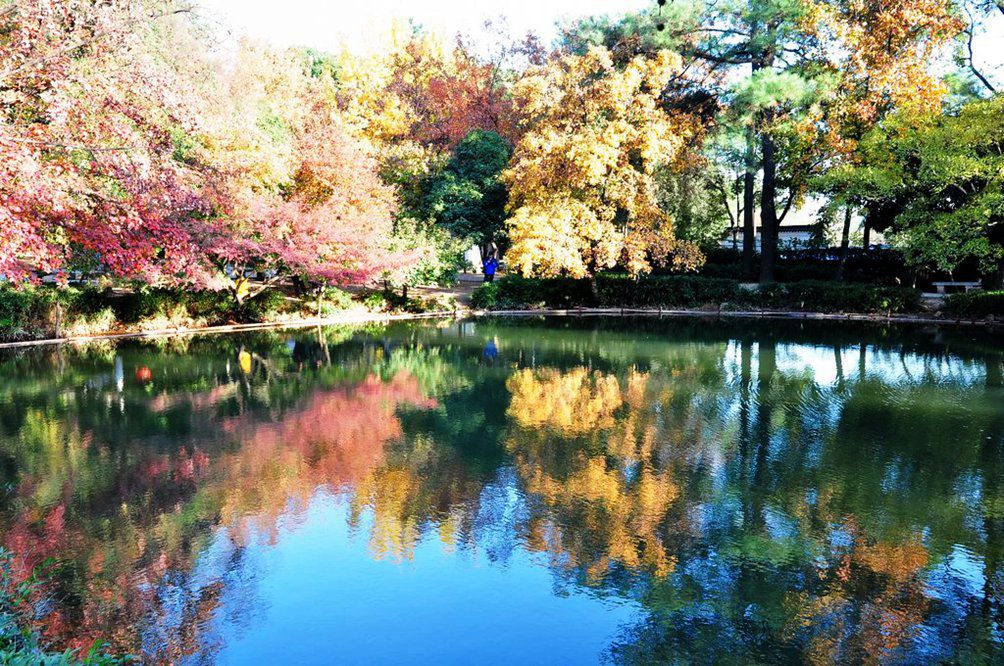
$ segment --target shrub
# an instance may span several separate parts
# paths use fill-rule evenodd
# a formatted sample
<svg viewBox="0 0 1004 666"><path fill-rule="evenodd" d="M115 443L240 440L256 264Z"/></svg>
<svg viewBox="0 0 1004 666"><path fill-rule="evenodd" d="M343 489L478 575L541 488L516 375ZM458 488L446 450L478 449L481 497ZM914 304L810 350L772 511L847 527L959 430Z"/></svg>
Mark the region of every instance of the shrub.
<svg viewBox="0 0 1004 666"><path fill-rule="evenodd" d="M322 291L321 302L321 316L327 316L351 310L355 304L350 293L335 287L327 287Z"/></svg>
<svg viewBox="0 0 1004 666"><path fill-rule="evenodd" d="M451 311L458 309L456 299L447 295L438 295L424 296L413 293L406 295L389 289L381 292L376 292L365 297L363 301L370 310L419 314L432 312Z"/></svg>
<svg viewBox="0 0 1004 666"><path fill-rule="evenodd" d="M918 268L907 265L901 252L891 249L864 249L851 247L848 252L844 273L846 281L872 285L886 284L891 285L912 283L918 272ZM775 277L780 282L813 281L831 281L836 274L839 266L840 248L833 247L813 249L781 249L775 263ZM743 272L741 251L728 248L719 248L707 251L707 262L699 269L699 277L720 277L742 280L749 279ZM760 255L754 255L754 276L759 274Z"/></svg>
<svg viewBox="0 0 1004 666"><path fill-rule="evenodd" d="M495 282L482 284L472 295L472 305L478 308L497 309L546 308L593 307L597 303L590 280L570 278L526 278L515 275L509 275Z"/></svg>
<svg viewBox="0 0 1004 666"><path fill-rule="evenodd" d="M113 307L120 322L127 324L133 324L142 320L162 318L168 315L169 306L176 301L176 294L167 290L142 287L114 299Z"/></svg>
<svg viewBox="0 0 1004 666"><path fill-rule="evenodd" d="M954 294L946 297L941 311L950 316L962 318L971 318L986 317L992 315L999 316L1004 315L1004 291L973 291L973 292Z"/></svg>
<svg viewBox="0 0 1004 666"><path fill-rule="evenodd" d="M373 291L359 295L359 300L367 310L374 312L382 312L390 309L390 305L388 301L387 293L383 291Z"/></svg>
<svg viewBox="0 0 1004 666"><path fill-rule="evenodd" d="M567 278L535 279L507 276L497 282L483 285L472 294L472 305L477 308L498 309L533 307L662 307L695 308L711 305L731 304L736 307L818 311L876 313L913 311L920 307L920 294L917 290L895 287L808 281L795 283L767 285L757 290L745 290L737 280L691 276L654 275L635 279L619 274L601 274L592 280Z"/></svg>
<svg viewBox="0 0 1004 666"><path fill-rule="evenodd" d="M63 325L62 334L68 336L83 336L103 333L113 330L117 324L117 318L112 308L105 307L95 312L72 312Z"/></svg>
<svg viewBox="0 0 1004 666"><path fill-rule="evenodd" d="M260 322L273 320L279 315L291 311L286 297L282 292L272 289L268 289L252 298L247 300L239 307L228 298L223 306L224 312L228 310L233 314L233 318L241 322ZM206 294L224 295L220 292L202 292ZM218 308L221 304L214 299L212 304Z"/></svg>
<svg viewBox="0 0 1004 666"><path fill-rule="evenodd" d="M155 325L201 325L226 323L231 321L244 322L254 322L272 319L278 314L289 311L290 307L285 296L280 291L269 289L238 305L229 291L192 290L141 287L133 291L110 299L120 322L131 325L143 322L151 322Z"/></svg>
<svg viewBox="0 0 1004 666"><path fill-rule="evenodd" d="M19 340L45 337L54 334L55 310L57 303L61 308L62 334L95 334L114 330L119 324L147 329L191 327L230 322L252 322L272 320L282 314L299 310L299 303L293 304L278 290L267 290L238 306L230 293L222 291L197 291L144 287L122 294L91 288L59 287L44 285L15 288L8 286L0 287L0 340ZM342 303L347 296L339 291L338 302Z"/></svg>
<svg viewBox="0 0 1004 666"><path fill-rule="evenodd" d="M38 325L48 317L48 304L38 297L34 289L15 290L5 286L0 291L0 337L9 340L16 340L31 337L36 333Z"/></svg>
<svg viewBox="0 0 1004 666"><path fill-rule="evenodd" d="M31 621L38 613L40 604L33 603L33 598L41 593L41 570L37 569L27 581L17 582L12 577L12 553L0 546L0 663L45 666L74 666L78 664L89 664L107 666L134 663L134 659L127 656L120 657L106 654L101 643L95 643L82 659L77 657L71 651L59 652L48 651L42 642L42 637L31 626Z"/></svg>
<svg viewBox="0 0 1004 666"><path fill-rule="evenodd" d="M920 292L909 288L813 281L769 285L747 293L740 302L755 307L802 311L876 313L898 313L916 311L920 306Z"/></svg>
<svg viewBox="0 0 1004 666"><path fill-rule="evenodd" d="M83 330L89 330L112 318L106 312L108 305L104 292L91 288L40 286L26 286L16 289L4 284L0 289L0 340L18 340L43 337L54 334L55 314L54 309L59 304L63 324L70 327L78 326Z"/></svg>
<svg viewBox="0 0 1004 666"><path fill-rule="evenodd" d="M472 307L476 309L501 309L499 305L500 282L483 283L473 291L470 301Z"/></svg>
<svg viewBox="0 0 1004 666"><path fill-rule="evenodd" d="M596 277L596 289L598 302L601 306L614 307L624 306L635 307L698 307L710 304L718 304L735 300L740 296L741 288L736 280L685 276L651 276L637 279L633 279L626 275L602 274Z"/></svg>
<svg viewBox="0 0 1004 666"><path fill-rule="evenodd" d="M739 283L733 280L704 278L689 276L649 276L635 279L623 274L601 274L592 279L556 278L524 278L517 276L507 276L496 282L484 284L472 293L472 307L488 309L508 309L545 307L558 309L580 307L693 307L724 302L736 298L740 291Z"/></svg>

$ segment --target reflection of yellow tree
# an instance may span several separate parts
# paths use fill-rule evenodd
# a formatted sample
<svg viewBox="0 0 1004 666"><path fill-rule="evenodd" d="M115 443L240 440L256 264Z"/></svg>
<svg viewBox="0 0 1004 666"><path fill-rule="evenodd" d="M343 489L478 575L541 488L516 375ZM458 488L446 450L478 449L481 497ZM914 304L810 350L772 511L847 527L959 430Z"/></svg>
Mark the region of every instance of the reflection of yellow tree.
<svg viewBox="0 0 1004 666"><path fill-rule="evenodd" d="M518 371L507 383L512 396L509 412L515 426L507 443L528 491L548 508L530 520L529 546L551 554L556 564L582 569L590 583L599 583L612 565L648 569L656 576L665 576L675 567L675 559L667 550L664 533L668 515L680 491L670 471L660 468L653 457L656 428L652 414L659 395L646 373L631 372L623 381L614 376L579 368L563 373L554 369ZM586 436L590 444L570 455L554 452L565 447L562 438Z"/></svg>
<svg viewBox="0 0 1004 666"><path fill-rule="evenodd" d="M373 524L370 534L370 549L377 559L388 557L395 560L410 559L420 538L419 517L411 506L419 492L420 479L407 468L396 467L374 470L358 487L352 503L352 521L356 522L364 505L368 505L373 511Z"/></svg>
<svg viewBox="0 0 1004 666"><path fill-rule="evenodd" d="M615 376L603 376L590 372L585 368L576 368L565 373L555 370L522 370L517 372L508 380L507 385L513 397L509 413L523 427L532 428L544 426L573 434L583 434L602 428L610 428L614 423L614 411L621 406L621 397L619 384Z"/></svg>
<svg viewBox="0 0 1004 666"><path fill-rule="evenodd" d="M435 524L440 540L448 551L454 550L462 534L468 531L476 513L477 499L483 488L482 480L474 476L450 459L449 449L438 444L428 436L420 435L409 441L407 459L383 462L356 485L351 497L351 524L357 526L366 510L371 511L373 523L369 535L370 550L377 559L410 560L419 542L424 524ZM425 471L434 469L434 475Z"/></svg>

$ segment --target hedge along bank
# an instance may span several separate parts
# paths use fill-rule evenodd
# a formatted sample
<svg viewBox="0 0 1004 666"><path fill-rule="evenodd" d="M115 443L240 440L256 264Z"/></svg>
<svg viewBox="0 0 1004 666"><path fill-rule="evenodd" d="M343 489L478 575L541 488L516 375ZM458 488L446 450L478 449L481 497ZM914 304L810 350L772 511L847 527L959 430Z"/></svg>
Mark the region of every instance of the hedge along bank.
<svg viewBox="0 0 1004 666"><path fill-rule="evenodd" d="M920 291L908 288L808 281L746 288L737 280L688 276L647 276L635 279L622 274L601 274L591 278L528 278L508 276L499 281L482 285L472 296L472 307L491 310L521 308L676 308L695 309L709 307L733 310L787 310L803 312L844 312L886 314L919 312L922 308Z"/></svg>
<svg viewBox="0 0 1004 666"><path fill-rule="evenodd" d="M966 318L1004 317L1004 291L976 291L972 292L949 295L945 300L942 310L945 314L951 317Z"/></svg>

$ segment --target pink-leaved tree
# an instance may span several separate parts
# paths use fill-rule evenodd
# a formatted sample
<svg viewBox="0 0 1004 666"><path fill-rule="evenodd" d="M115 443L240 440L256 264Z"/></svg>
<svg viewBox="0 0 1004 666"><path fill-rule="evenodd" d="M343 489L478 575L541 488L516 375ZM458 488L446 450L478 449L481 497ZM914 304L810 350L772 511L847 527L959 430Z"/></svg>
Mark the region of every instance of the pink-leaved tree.
<svg viewBox="0 0 1004 666"><path fill-rule="evenodd" d="M36 271L63 271L81 257L93 257L109 274L152 281L205 281L208 277L199 242L207 235L207 203L198 192L199 175L175 158L175 133L193 125L191 100L185 99L186 86L156 52L177 21L191 10L172 0L103 0L11 0L2 6L0 24L0 102L0 273L13 280L33 277Z"/></svg>

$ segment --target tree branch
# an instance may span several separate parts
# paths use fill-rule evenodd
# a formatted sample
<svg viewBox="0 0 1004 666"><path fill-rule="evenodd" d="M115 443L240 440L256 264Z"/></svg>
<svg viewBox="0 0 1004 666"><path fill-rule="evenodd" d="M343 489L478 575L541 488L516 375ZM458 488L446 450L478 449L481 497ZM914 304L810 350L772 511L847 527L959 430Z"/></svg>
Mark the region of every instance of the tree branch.
<svg viewBox="0 0 1004 666"><path fill-rule="evenodd" d="M779 227L790 210L795 197L795 191L791 189L786 203L780 214L777 218L777 223Z"/></svg>
<svg viewBox="0 0 1004 666"><path fill-rule="evenodd" d="M967 45L968 55L967 60L970 70L991 93L996 94L996 89L991 83L976 67L974 61L974 54L973 43L974 37L973 16L968 11L970 20L966 30L967 36ZM997 4L1004 13L1004 0L999 0Z"/></svg>
<svg viewBox="0 0 1004 666"><path fill-rule="evenodd" d="M54 57L67 54L97 41L113 33L117 29L114 28L99 32L86 39L79 40L50 53L26 61L12 68L0 73L0 83L26 69L41 65ZM170 16L193 12L193 6L187 6L181 8L146 17L152 22ZM123 32L130 30L136 25L141 23L143 19L133 19L125 23L122 27Z"/></svg>
<svg viewBox="0 0 1004 666"><path fill-rule="evenodd" d="M86 145L65 144L63 143L43 141L9 136L5 136L4 139L15 143L26 144L59 149L68 151L77 150L85 151L94 153L107 152L119 152L133 150L132 146L108 147L98 147Z"/></svg>
<svg viewBox="0 0 1004 666"><path fill-rule="evenodd" d="M702 49L695 47L685 47L680 50L683 55L687 55L720 64L727 64L736 65L747 64L751 62L753 57L749 51L743 48L731 49L723 54L718 54Z"/></svg>

